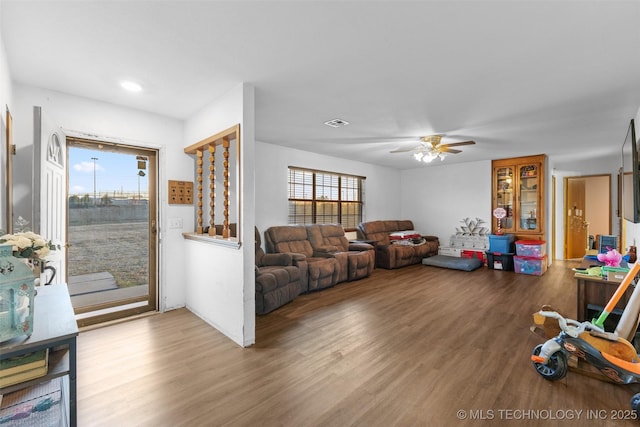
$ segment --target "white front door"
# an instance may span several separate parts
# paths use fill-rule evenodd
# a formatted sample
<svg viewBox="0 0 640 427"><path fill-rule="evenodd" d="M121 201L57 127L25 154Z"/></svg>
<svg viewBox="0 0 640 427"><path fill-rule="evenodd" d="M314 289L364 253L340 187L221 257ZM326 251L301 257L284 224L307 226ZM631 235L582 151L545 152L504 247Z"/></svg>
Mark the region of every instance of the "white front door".
<svg viewBox="0 0 640 427"><path fill-rule="evenodd" d="M34 211L34 230L53 243L59 246L58 250L52 251L47 258L47 266L54 267L56 274L51 282L52 270L44 270L42 280L46 282L57 283L64 283L66 279L66 172L67 165L66 142L66 136L62 129L43 113L41 107L34 107L34 124L35 128L34 155L34 193L33 197Z"/></svg>

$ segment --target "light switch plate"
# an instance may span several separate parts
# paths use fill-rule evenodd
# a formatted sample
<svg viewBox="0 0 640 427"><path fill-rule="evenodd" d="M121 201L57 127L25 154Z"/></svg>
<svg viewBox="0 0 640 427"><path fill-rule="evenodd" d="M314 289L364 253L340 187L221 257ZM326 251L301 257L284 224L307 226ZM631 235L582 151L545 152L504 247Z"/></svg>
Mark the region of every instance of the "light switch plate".
<svg viewBox="0 0 640 427"><path fill-rule="evenodd" d="M172 229L179 229L183 228L183 219L181 218L170 218L169 221L169 228Z"/></svg>

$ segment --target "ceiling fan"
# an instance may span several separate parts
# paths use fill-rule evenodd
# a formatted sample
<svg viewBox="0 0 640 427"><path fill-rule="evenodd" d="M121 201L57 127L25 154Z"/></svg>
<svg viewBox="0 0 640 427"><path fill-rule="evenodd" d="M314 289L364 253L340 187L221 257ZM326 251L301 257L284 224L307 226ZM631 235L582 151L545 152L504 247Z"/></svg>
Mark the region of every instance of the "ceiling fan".
<svg viewBox="0 0 640 427"><path fill-rule="evenodd" d="M461 150L450 148L452 147L468 145L474 145L475 141L467 141L444 144L441 144L441 140L444 135L428 135L420 138L420 145L408 148L402 148L391 151L393 153L413 152L417 161L430 162L436 158L438 158L442 161L449 154L456 154L461 152Z"/></svg>

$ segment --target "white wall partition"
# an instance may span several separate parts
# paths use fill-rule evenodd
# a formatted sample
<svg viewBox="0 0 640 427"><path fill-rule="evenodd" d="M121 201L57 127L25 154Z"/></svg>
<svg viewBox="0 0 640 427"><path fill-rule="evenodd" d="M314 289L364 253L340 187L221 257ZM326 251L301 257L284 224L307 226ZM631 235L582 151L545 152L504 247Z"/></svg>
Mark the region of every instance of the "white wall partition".
<svg viewBox="0 0 640 427"><path fill-rule="evenodd" d="M0 103L3 121L4 119L5 106L9 106L10 110L12 107L12 98L11 75L8 63L2 34L0 32ZM0 2L0 17L2 14L2 5Z"/></svg>
<svg viewBox="0 0 640 427"><path fill-rule="evenodd" d="M203 109L185 122L184 146L189 146L239 123L241 130L240 159L241 163L240 190L240 248L230 247L190 240L185 240L182 246L185 250L181 259L185 273L180 283L186 290L186 307L242 346L247 346L255 343L255 287L253 230L255 221L254 210L254 87L241 84ZM191 206L191 219L185 223L185 230L194 231L194 210ZM193 174L196 158L189 156L191 160L190 168Z"/></svg>

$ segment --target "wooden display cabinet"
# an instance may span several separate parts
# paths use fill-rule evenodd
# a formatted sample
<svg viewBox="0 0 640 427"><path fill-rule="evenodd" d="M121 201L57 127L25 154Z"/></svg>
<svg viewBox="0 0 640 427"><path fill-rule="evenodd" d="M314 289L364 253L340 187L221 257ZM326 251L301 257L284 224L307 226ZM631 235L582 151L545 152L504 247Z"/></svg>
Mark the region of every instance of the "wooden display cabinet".
<svg viewBox="0 0 640 427"><path fill-rule="evenodd" d="M492 211L499 207L504 208L508 215L500 221L500 230L506 234L514 234L517 240L544 240L545 232L545 207L544 200L546 155L531 156L496 160L492 161ZM492 214L492 233L496 233L498 229L498 221Z"/></svg>

